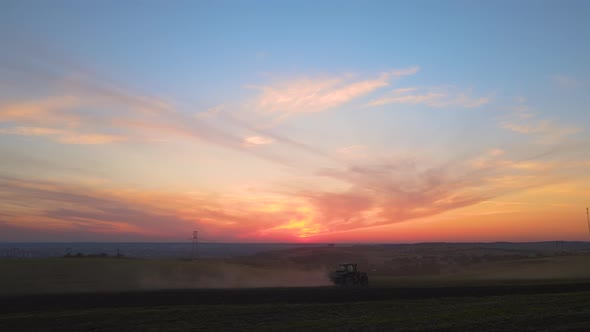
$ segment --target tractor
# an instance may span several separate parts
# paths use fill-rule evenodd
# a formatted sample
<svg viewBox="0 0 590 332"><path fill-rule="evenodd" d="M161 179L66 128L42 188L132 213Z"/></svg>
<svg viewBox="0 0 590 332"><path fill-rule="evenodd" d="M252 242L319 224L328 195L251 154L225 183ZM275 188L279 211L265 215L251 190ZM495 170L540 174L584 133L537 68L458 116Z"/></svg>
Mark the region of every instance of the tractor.
<svg viewBox="0 0 590 332"><path fill-rule="evenodd" d="M368 287L368 277L367 273L363 272L358 272L356 264L347 263L345 264L340 264L336 270L330 273L330 278L333 283L338 286L347 287Z"/></svg>

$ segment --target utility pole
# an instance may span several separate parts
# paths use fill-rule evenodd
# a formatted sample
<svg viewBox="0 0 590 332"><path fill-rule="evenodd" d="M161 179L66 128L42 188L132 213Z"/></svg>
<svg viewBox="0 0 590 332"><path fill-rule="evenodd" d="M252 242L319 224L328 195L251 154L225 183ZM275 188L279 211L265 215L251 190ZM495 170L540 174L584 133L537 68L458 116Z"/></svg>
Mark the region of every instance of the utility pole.
<svg viewBox="0 0 590 332"><path fill-rule="evenodd" d="M198 247L198 231L193 231L192 246L192 260L196 260L194 259L199 256Z"/></svg>

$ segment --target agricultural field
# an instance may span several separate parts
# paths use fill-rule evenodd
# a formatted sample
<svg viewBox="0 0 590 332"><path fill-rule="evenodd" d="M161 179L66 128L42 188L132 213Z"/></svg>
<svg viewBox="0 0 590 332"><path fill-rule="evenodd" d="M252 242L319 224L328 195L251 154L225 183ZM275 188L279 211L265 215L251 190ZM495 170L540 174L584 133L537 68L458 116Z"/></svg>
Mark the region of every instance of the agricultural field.
<svg viewBox="0 0 590 332"><path fill-rule="evenodd" d="M273 251L250 256L225 259L177 260L159 260L124 258L68 258L0 260L0 331L56 331L60 330L93 331L142 330L149 331L221 330L247 330L260 331L292 330L365 331L400 330L590 330L590 256L584 251L566 253L546 250L449 248L431 245L409 250L375 246L310 248ZM345 289L331 286L327 277L331 263L357 261L370 276L370 287L366 289ZM402 273L396 264L419 267L412 274ZM422 267L427 264L436 265L436 269Z"/></svg>
<svg viewBox="0 0 590 332"><path fill-rule="evenodd" d="M271 303L229 303L207 304L165 303L139 303L122 306L116 301L102 307L55 308L40 310L3 310L0 316L0 330L5 331L122 331L127 330L160 331L211 330L237 331L241 330L268 331L326 330L331 331L371 331L400 330L405 331L428 330L520 330L524 331L553 330L588 330L590 326L590 292L576 292L457 297L449 296L437 296L414 299L406 298L383 300L355 301L355 292L339 291L346 293L338 301L316 302L313 289L303 288L296 294L306 293L310 300L299 303L289 303L289 297L276 299ZM198 293L194 295L193 301L199 303ZM148 298L159 294L143 294Z"/></svg>

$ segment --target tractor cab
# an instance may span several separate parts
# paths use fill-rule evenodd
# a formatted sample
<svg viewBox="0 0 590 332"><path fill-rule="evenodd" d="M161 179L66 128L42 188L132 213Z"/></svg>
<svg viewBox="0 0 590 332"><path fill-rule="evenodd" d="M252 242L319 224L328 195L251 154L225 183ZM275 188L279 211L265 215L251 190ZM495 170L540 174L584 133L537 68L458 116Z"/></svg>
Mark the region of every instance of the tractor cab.
<svg viewBox="0 0 590 332"><path fill-rule="evenodd" d="M356 264L352 264L349 263L345 264L341 264L337 267L336 271L339 272L356 272L357 270L357 266Z"/></svg>

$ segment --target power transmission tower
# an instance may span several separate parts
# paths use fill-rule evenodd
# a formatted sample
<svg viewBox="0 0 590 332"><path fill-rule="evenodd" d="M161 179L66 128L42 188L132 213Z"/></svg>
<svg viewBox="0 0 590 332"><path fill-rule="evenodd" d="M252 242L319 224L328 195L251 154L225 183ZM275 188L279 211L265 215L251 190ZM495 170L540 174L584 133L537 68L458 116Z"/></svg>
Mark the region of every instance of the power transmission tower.
<svg viewBox="0 0 590 332"><path fill-rule="evenodd" d="M199 256L198 239L198 231L193 231L192 246L192 260L194 260Z"/></svg>

